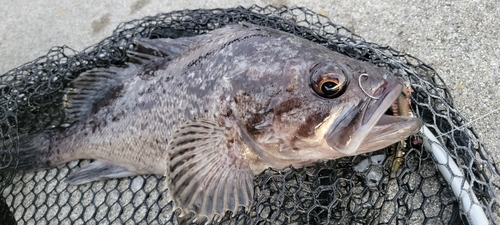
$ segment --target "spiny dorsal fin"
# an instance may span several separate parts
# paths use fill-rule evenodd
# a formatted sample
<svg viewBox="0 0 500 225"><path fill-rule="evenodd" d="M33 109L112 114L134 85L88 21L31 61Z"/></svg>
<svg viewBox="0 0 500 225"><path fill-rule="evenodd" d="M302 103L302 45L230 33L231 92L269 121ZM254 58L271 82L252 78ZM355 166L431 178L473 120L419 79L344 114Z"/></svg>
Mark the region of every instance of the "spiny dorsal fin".
<svg viewBox="0 0 500 225"><path fill-rule="evenodd" d="M134 38L134 43L136 44L136 48L135 52L140 52L138 53L146 54L159 57L163 57L174 58L186 51L190 46L200 40L201 37L195 36L193 37L186 37L174 39L168 38L155 39L139 38Z"/></svg>
<svg viewBox="0 0 500 225"><path fill-rule="evenodd" d="M190 122L182 126L172 135L168 148L168 170L166 175L169 182L169 188L174 198L175 203L183 210L182 216L194 211L196 221L205 217L209 220L213 219L215 215L223 216L229 210L236 213L239 206L249 207L253 198L253 173L243 155L245 147L235 130L219 126L214 123L205 121Z"/></svg>
<svg viewBox="0 0 500 225"><path fill-rule="evenodd" d="M184 37L182 38L174 39L166 38L158 39L136 38L134 40L136 47L134 51L128 51L127 54L130 63L138 64L143 66L143 70L142 73L146 75L150 74L155 71L162 69L165 69L168 64L167 62L177 57L183 53L195 42L201 38L199 37Z"/></svg>

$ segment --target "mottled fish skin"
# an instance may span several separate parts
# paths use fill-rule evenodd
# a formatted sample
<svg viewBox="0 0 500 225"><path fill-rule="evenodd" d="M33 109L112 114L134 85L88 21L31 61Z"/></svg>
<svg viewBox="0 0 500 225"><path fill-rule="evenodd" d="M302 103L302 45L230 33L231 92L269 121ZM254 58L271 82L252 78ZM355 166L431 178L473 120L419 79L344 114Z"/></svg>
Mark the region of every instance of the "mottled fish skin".
<svg viewBox="0 0 500 225"><path fill-rule="evenodd" d="M236 24L217 29L207 34L188 38L151 40L137 39L138 50L129 53L130 63L124 68L95 69L80 75L67 90L64 98L69 127L50 130L36 136L23 137L20 141L20 155L15 169L33 170L56 166L75 159L93 159L97 160L71 175L67 181L77 185L97 180L145 174L165 174L176 205L184 210L182 215L194 213L194 219L211 218L242 206L248 207L253 199L252 177L269 167L306 166L318 161L378 150L402 139L418 131L422 121L416 118L390 117L382 115L396 98L401 87L396 78L388 72L369 63L351 59L317 44L293 35L272 29L249 24ZM347 80L340 95L333 98L321 97L312 89L311 78L315 73L327 74Z"/></svg>

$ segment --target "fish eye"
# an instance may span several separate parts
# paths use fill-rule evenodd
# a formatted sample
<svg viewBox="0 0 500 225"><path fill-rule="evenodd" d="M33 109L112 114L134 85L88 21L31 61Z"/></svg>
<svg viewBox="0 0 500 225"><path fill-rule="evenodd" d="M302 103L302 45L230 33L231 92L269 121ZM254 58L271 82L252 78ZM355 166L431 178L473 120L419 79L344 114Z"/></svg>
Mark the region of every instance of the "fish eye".
<svg viewBox="0 0 500 225"><path fill-rule="evenodd" d="M343 70L336 67L326 67L318 65L314 67L320 66L322 68L312 69L311 80L310 84L315 93L322 97L327 98L336 98L342 95L345 91L347 87L348 80Z"/></svg>

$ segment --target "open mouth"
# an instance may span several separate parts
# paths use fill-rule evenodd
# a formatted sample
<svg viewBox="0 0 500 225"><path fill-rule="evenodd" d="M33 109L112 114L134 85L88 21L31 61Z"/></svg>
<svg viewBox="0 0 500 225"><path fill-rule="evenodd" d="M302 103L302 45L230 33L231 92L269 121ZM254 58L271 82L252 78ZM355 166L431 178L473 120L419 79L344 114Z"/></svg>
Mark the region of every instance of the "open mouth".
<svg viewBox="0 0 500 225"><path fill-rule="evenodd" d="M365 102L347 112L345 117L328 132L326 136L326 140L329 146L333 149L347 155L354 155L366 152L373 151L384 148L390 145L406 138L410 135L415 133L420 129L422 122L419 118L404 116L397 116L385 115L385 113L391 106L401 93L402 85L396 82L393 87L378 99Z"/></svg>

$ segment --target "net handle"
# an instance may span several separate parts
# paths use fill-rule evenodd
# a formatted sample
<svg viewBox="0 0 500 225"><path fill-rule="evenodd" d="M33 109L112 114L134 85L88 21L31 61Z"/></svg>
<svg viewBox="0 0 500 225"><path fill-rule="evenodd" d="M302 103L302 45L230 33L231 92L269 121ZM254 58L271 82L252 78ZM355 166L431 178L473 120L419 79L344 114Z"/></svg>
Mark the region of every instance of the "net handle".
<svg viewBox="0 0 500 225"><path fill-rule="evenodd" d="M450 186L455 196L461 203L462 209L470 224L477 225L489 224L489 222L484 211L479 202L468 181L466 180L464 175L447 151L445 151L441 144L428 127L424 125L420 131L424 136L423 144L424 144L426 150L431 153L437 166L439 171Z"/></svg>

